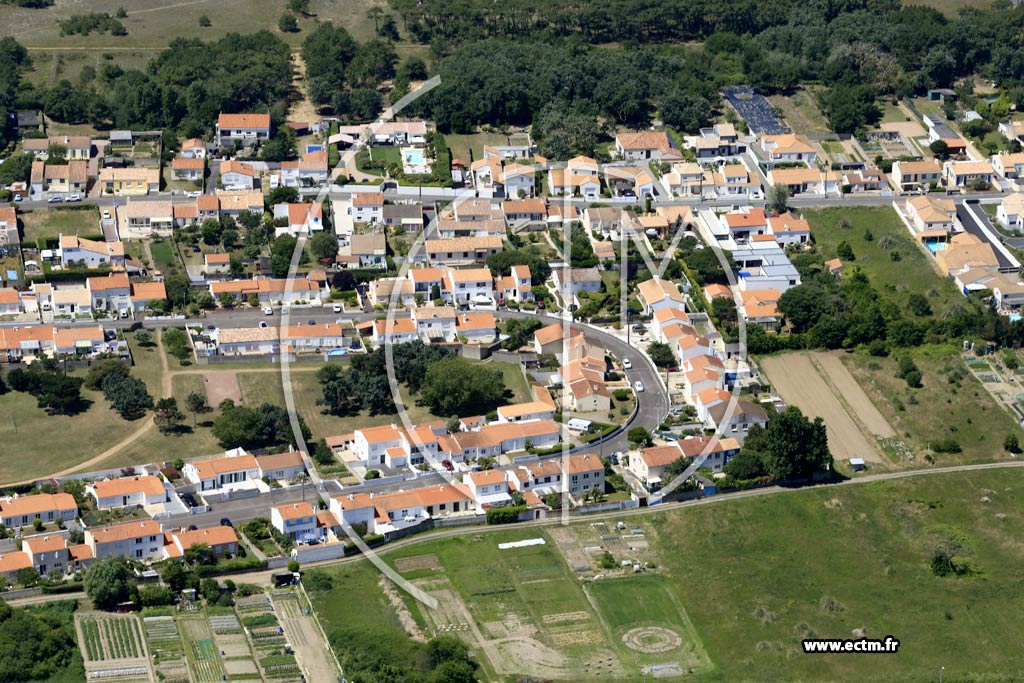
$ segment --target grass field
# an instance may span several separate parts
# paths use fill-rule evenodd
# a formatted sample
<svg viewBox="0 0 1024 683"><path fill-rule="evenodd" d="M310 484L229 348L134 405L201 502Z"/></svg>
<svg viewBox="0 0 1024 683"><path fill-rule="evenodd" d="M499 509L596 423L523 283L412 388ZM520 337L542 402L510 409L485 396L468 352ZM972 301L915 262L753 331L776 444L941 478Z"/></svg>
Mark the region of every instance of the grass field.
<svg viewBox="0 0 1024 683"><path fill-rule="evenodd" d="M350 432L357 428L389 424L401 419L395 414L370 415L365 411L356 416L340 417L323 413L316 401L322 397L322 386L316 381L315 372L321 365L304 363L291 365L291 383L296 405L301 416L317 438ZM276 405L285 406L281 375L277 373L242 372L237 375L243 403L252 406L266 402ZM506 387L514 393L513 402L530 401L530 392L525 377L517 365L509 363L492 363L503 371ZM403 386L400 391L407 410L408 417L414 424L435 419L426 407L417 405Z"/></svg>
<svg viewBox="0 0 1024 683"><path fill-rule="evenodd" d="M911 389L896 374L896 361L892 358L869 357L866 353L842 354L841 358L871 400L915 455L915 466L925 466L924 455L938 440L953 438L963 450L959 453L936 453L931 456L937 465L995 461L1010 457L1002 446L1006 434L1019 434L1020 429L1008 412L996 403L982 385L966 369L956 350L950 347L923 347L912 351L912 355L923 376L921 388Z"/></svg>
<svg viewBox="0 0 1024 683"><path fill-rule="evenodd" d="M93 207L88 209L72 210L36 209L32 211L18 214L24 225L24 244L34 247L38 238L57 238L60 234L75 235L98 235L101 231L99 225L99 214L97 209Z"/></svg>
<svg viewBox="0 0 1024 683"><path fill-rule="evenodd" d="M474 134L449 134L444 137L454 159L460 159L468 163L472 160L479 160L483 158L483 147L489 145L500 145L507 144L506 136L494 133L478 133ZM472 149L472 157L470 151Z"/></svg>
<svg viewBox="0 0 1024 683"><path fill-rule="evenodd" d="M777 95L769 97L770 103L775 107L781 109L783 117L787 123L795 132L803 134L823 134L832 132L826 119L817 104L813 93L803 88L794 91L792 95Z"/></svg>
<svg viewBox="0 0 1024 683"><path fill-rule="evenodd" d="M128 32L126 36L116 37L106 34L77 35L61 37L58 19L69 16L71 8L63 3L43 9L4 8L6 33L17 36L20 42L30 49L35 69L28 76L36 84L52 83L63 77L76 83L82 67L89 64L98 70L112 60L124 68L144 68L150 59L177 37L215 40L230 32L245 34L267 29L297 49L318 20L345 26L358 41L374 38L374 21L366 15L369 8L376 6L389 10L385 0L311 0L309 16L298 16L300 32L283 34L278 29L278 19L285 12L286 0L183 0L179 2L163 2L159 0L137 0L128 4L118 0L81 0L73 5L74 13L107 12L113 15L120 6L128 7L128 16L121 20ZM423 46L400 42L396 47L400 56L423 53ZM204 14L210 19L211 26L200 27L197 20Z"/></svg>
<svg viewBox="0 0 1024 683"><path fill-rule="evenodd" d="M845 208L803 209L803 216L809 220L813 239L828 259L835 257L837 246L844 241L852 247L856 260L846 267L855 266L865 272L881 295L895 302L907 311L907 301L909 293L920 293L927 297L935 314L940 315L949 306L962 303L963 297L957 291L951 280L941 277L918 247L893 209L888 207L843 207ZM895 262L892 257L893 252L899 252L900 260ZM866 238L870 231L871 240Z"/></svg>
<svg viewBox="0 0 1024 683"><path fill-rule="evenodd" d="M442 610L449 614L460 598L484 635L496 615L511 623L540 619L536 637L544 644L565 643L553 637L563 630L544 615L582 613L607 629L589 651L612 650L623 660L623 674L598 677L578 667L548 680L641 680L636 653L622 654L622 642L612 636L646 624L668 624L685 633L679 609L683 609L712 665L684 677L694 681L934 682L942 665L946 680L1017 681L1021 669L1016 647L1024 599L1017 587L1024 548L1018 541L1024 497L1024 470L1003 470L934 475L852 486L810 489L653 514L641 519L660 561L657 574L583 584L567 572L547 533L525 530L505 531L418 543L384 555L389 564L434 556L433 567L407 572L419 585L452 586L456 592ZM366 646L355 634L373 632L375 641L399 656L408 645L396 613L377 587L377 573L367 562L333 569L334 590L313 597L328 634L353 635L351 647ZM851 638L861 629L872 639L891 635L902 641L897 655L803 655L802 638ZM958 545L957 560L970 569L962 578L936 576L929 565L936 546ZM544 535L549 545L498 551L497 542ZM415 621L429 630L435 619L425 610ZM518 663L521 675L536 662L525 655ZM556 645L569 653L586 649L579 643ZM569 628L581 641L584 628ZM499 679L484 661L490 680ZM489 648L476 648L479 661Z"/></svg>
<svg viewBox="0 0 1024 683"><path fill-rule="evenodd" d="M904 0L902 4L905 6L912 5L921 5L933 8L941 12L949 17L956 17L961 8L984 8L991 5L990 0Z"/></svg>

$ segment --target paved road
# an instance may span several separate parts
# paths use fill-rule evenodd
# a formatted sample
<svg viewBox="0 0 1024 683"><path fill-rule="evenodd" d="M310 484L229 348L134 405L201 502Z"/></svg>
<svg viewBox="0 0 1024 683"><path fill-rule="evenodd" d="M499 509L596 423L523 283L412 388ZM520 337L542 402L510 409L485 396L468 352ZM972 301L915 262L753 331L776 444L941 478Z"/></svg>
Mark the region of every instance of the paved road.
<svg viewBox="0 0 1024 683"><path fill-rule="evenodd" d="M990 244L997 258L999 269L1008 272L1015 272L1020 266L1001 242L998 232L991 226L983 211L976 203L970 202L956 203L957 217L967 232Z"/></svg>
<svg viewBox="0 0 1024 683"><path fill-rule="evenodd" d="M619 519L699 506L725 504L741 499L784 494L797 495L801 492L829 486L849 487L883 481L933 475L1007 469L1024 467L1024 459L1006 462L965 465L864 475L834 483L798 488L790 488L774 486L673 503L665 503L654 506L585 515L571 515L571 523ZM403 538L378 549L377 553L389 553L408 546L455 536L484 534L502 531L508 527L499 526L471 525L472 526L435 530ZM80 599L85 595L81 592L50 595L37 595L5 600L10 606L25 606L69 599ZM269 585L276 570L259 570L230 576L237 584L246 583ZM560 515L541 520L532 520L516 524L516 528L533 527L544 527L563 524ZM316 567L339 565L361 561L362 557L358 555L345 558L305 564L304 569Z"/></svg>

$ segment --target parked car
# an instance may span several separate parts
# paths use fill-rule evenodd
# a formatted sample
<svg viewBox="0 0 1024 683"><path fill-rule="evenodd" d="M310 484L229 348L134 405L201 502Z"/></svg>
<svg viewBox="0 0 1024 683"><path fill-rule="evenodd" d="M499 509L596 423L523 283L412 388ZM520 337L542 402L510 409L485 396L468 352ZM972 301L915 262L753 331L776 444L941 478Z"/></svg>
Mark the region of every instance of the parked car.
<svg viewBox="0 0 1024 683"><path fill-rule="evenodd" d="M273 315L273 311L272 307L268 306L267 306L263 308L263 314L268 316Z"/></svg>
<svg viewBox="0 0 1024 683"><path fill-rule="evenodd" d="M636 392L644 392L645 389L643 384L641 381L638 381L634 382L634 388Z"/></svg>
<svg viewBox="0 0 1024 683"><path fill-rule="evenodd" d="M316 321L312 319L310 319L309 321L308 319L308 324L312 326L312 325L316 325Z"/></svg>
<svg viewBox="0 0 1024 683"><path fill-rule="evenodd" d="M341 313L342 311L342 306L339 304L334 304L333 307L333 312L336 313Z"/></svg>
<svg viewBox="0 0 1024 683"><path fill-rule="evenodd" d="M202 195L202 191L191 191L186 194L186 197L192 199L198 198Z"/></svg>
<svg viewBox="0 0 1024 683"><path fill-rule="evenodd" d="M18 202L22 201L23 199L22 195L19 193L14 195L13 200L13 201Z"/></svg>
<svg viewBox="0 0 1024 683"><path fill-rule="evenodd" d="M267 328L268 326L267 322L265 321L260 321L259 323L259 327L262 328Z"/></svg>
<svg viewBox="0 0 1024 683"><path fill-rule="evenodd" d="M233 527L233 525L230 519L225 517L220 520L220 525L223 526L229 527Z"/></svg>
<svg viewBox="0 0 1024 683"><path fill-rule="evenodd" d="M102 213L102 218L105 219L109 219L111 218L111 214L109 210L104 210Z"/></svg>
<svg viewBox="0 0 1024 683"><path fill-rule="evenodd" d="M627 370L632 368L632 364L630 359L625 357L622 361L622 367Z"/></svg>
<svg viewBox="0 0 1024 683"><path fill-rule="evenodd" d="M70 194L72 195L68 195L65 201L70 202L77 202L81 201L81 196L78 194Z"/></svg>
<svg viewBox="0 0 1024 683"><path fill-rule="evenodd" d="M61 196L58 196L54 195L56 196L52 196L48 199L48 203L61 203L63 200Z"/></svg>
<svg viewBox="0 0 1024 683"><path fill-rule="evenodd" d="M194 253L198 253L202 250L198 244L194 244L190 246L192 247L191 248Z"/></svg>

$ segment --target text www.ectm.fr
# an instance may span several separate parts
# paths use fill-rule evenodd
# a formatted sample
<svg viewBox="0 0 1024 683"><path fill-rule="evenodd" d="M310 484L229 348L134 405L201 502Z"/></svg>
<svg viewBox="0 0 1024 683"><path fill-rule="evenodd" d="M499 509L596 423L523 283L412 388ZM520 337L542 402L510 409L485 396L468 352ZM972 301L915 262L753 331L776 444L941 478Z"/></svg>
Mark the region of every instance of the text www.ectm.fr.
<svg viewBox="0 0 1024 683"><path fill-rule="evenodd" d="M801 641L805 653L897 653L900 644L899 640L891 636L887 636L883 639L869 639L865 638L853 639L809 639Z"/></svg>

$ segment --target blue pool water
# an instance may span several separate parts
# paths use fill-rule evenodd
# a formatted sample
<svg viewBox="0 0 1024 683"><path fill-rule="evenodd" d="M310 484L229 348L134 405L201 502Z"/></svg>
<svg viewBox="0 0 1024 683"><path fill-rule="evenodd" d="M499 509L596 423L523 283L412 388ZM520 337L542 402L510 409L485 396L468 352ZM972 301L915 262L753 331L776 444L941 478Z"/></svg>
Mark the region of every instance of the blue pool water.
<svg viewBox="0 0 1024 683"><path fill-rule="evenodd" d="M423 150L408 150L405 154L405 159L408 164L415 165L420 165L425 164L425 156Z"/></svg>
<svg viewBox="0 0 1024 683"><path fill-rule="evenodd" d="M943 242L927 242L926 246L933 254L946 248L947 244Z"/></svg>
<svg viewBox="0 0 1024 683"><path fill-rule="evenodd" d="M323 145L307 145L306 150L307 153L318 152L323 150Z"/></svg>
<svg viewBox="0 0 1024 683"><path fill-rule="evenodd" d="M1008 318L1010 322L1015 322L1021 320L1022 318L1021 314L1009 314Z"/></svg>

